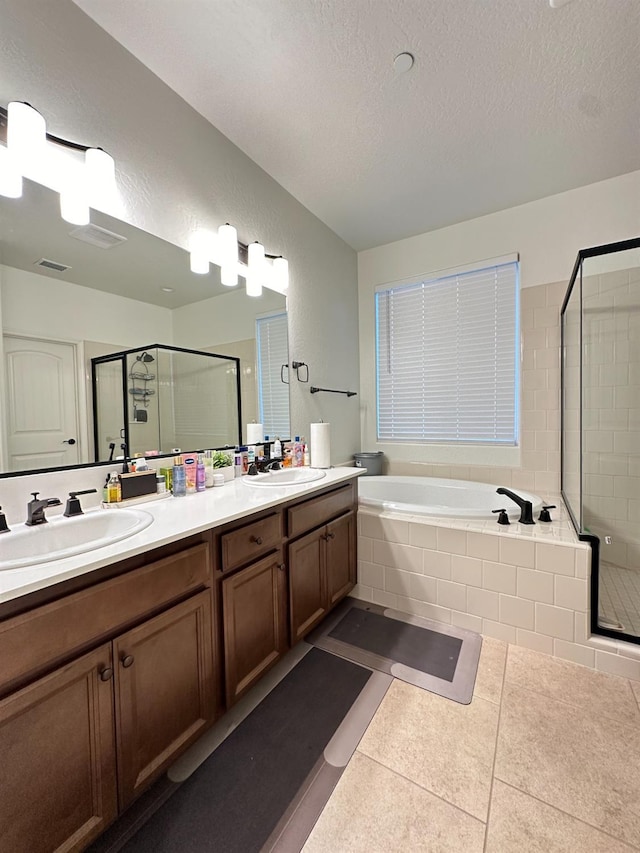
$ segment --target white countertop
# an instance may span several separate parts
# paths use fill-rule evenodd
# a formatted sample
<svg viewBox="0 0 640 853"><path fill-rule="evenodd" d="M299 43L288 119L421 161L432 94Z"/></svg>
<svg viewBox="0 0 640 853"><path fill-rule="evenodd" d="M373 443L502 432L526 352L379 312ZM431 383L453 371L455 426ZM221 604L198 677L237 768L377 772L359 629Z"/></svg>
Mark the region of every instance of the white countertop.
<svg viewBox="0 0 640 853"><path fill-rule="evenodd" d="M153 515L153 523L141 532L108 546L63 559L45 562L23 568L0 570L0 603L5 602L178 540L275 506L289 500L310 495L332 485L353 479L364 473L362 469L345 467L326 470L324 478L295 486L259 488L245 484L242 478L202 492L178 498L172 496L164 500L139 504L135 507ZM118 507L111 509L94 509L87 512L118 512ZM16 529L25 525L12 525Z"/></svg>

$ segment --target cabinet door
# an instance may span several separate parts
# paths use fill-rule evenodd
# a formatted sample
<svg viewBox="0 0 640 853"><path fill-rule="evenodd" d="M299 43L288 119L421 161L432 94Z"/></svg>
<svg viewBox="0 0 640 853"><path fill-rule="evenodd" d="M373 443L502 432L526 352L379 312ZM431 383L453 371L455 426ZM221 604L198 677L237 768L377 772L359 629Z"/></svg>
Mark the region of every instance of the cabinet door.
<svg viewBox="0 0 640 853"><path fill-rule="evenodd" d="M227 578L222 582L225 666L226 699L228 708L275 663L288 648L286 624L286 568L280 552L266 558Z"/></svg>
<svg viewBox="0 0 640 853"><path fill-rule="evenodd" d="M212 644L213 640L211 592L207 589L114 640L114 651L116 674L116 707L119 791L121 809L130 802L188 745L207 727L214 714L214 674L212 670Z"/></svg>
<svg viewBox="0 0 640 853"><path fill-rule="evenodd" d="M303 536L289 545L289 588L291 641L294 645L327 613L326 573L324 569L324 552L326 527Z"/></svg>
<svg viewBox="0 0 640 853"><path fill-rule="evenodd" d="M351 512L326 525L326 538L325 561L327 581L328 601L329 609L352 590L355 584L356 567L355 552L355 513Z"/></svg>
<svg viewBox="0 0 640 853"><path fill-rule="evenodd" d="M111 645L107 644L0 701L0 774L3 780L0 798L0 850L15 853L36 853L56 850L81 851L116 817L117 807Z"/></svg>

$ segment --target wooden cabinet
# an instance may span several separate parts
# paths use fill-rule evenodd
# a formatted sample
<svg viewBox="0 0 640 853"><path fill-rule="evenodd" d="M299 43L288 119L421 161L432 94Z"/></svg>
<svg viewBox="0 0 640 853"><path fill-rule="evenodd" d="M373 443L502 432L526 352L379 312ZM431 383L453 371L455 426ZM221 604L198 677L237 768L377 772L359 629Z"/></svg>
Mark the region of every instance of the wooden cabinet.
<svg viewBox="0 0 640 853"><path fill-rule="evenodd" d="M222 585L226 702L228 708L259 679L288 649L286 614L286 567L282 558L282 551L277 552L224 579Z"/></svg>
<svg viewBox="0 0 640 853"><path fill-rule="evenodd" d="M115 734L113 702L113 668L111 644L106 644L0 701L0 774L3 780L0 801L0 850L15 853L49 853L53 850L75 851L84 849L117 815Z"/></svg>
<svg viewBox="0 0 640 853"><path fill-rule="evenodd" d="M290 625L292 644L303 638L341 598L348 594L355 584L356 562L355 529L355 513L351 511L289 544L289 585Z"/></svg>
<svg viewBox="0 0 640 853"><path fill-rule="evenodd" d="M211 644L212 630L211 595L207 589L114 640L114 657L116 673L116 724L120 807L124 808L158 775L183 748L194 740L209 724L213 716L214 692Z"/></svg>

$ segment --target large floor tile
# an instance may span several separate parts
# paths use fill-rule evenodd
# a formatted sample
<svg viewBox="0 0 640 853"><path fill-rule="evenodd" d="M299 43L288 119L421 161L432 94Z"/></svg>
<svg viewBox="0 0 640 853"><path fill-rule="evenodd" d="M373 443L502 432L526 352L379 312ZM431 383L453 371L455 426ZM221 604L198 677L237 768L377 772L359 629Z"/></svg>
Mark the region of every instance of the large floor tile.
<svg viewBox="0 0 640 853"><path fill-rule="evenodd" d="M640 819L637 812L640 799L640 727L626 725L611 719L598 719L576 707L507 683L503 697L495 772L497 778L607 833L636 846L640 846Z"/></svg>
<svg viewBox="0 0 640 853"><path fill-rule="evenodd" d="M499 704L501 698L508 644L502 641L484 636L474 690L474 696Z"/></svg>
<svg viewBox="0 0 640 853"><path fill-rule="evenodd" d="M591 853L631 853L635 849L564 813L496 780L492 793L490 817L487 834L486 853L504 853L520 851L528 853L575 853L582 850Z"/></svg>
<svg viewBox="0 0 640 853"><path fill-rule="evenodd" d="M533 690L555 699L577 706L598 719L605 717L635 725L640 725L640 711L634 697L630 682L626 679L596 671L580 665L558 659L527 649L511 645L508 653L505 679L506 683Z"/></svg>
<svg viewBox="0 0 640 853"><path fill-rule="evenodd" d="M640 682L634 681L633 680L629 682L637 702L640 707Z"/></svg>
<svg viewBox="0 0 640 853"><path fill-rule="evenodd" d="M384 853L405 853L409 851L427 851L431 853L482 853L484 837L484 824L356 751L303 849L304 853L370 853L375 850Z"/></svg>
<svg viewBox="0 0 640 853"><path fill-rule="evenodd" d="M359 750L380 763L413 781L481 820L486 820L497 731L499 706L480 698L474 698L470 705L462 705L396 680L389 689L359 746Z"/></svg>

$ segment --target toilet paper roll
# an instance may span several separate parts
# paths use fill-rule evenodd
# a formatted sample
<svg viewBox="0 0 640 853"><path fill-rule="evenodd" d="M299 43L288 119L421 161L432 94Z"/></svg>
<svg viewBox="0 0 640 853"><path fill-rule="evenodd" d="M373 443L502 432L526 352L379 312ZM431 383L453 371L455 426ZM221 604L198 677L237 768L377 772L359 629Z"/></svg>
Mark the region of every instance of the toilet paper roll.
<svg viewBox="0 0 640 853"><path fill-rule="evenodd" d="M331 466L330 435L330 424L322 422L320 423L312 423L310 426L310 459L311 467L322 468L328 468Z"/></svg>
<svg viewBox="0 0 640 853"><path fill-rule="evenodd" d="M250 423L246 425L247 444L250 445L264 442L264 436L263 425L258 423Z"/></svg>

